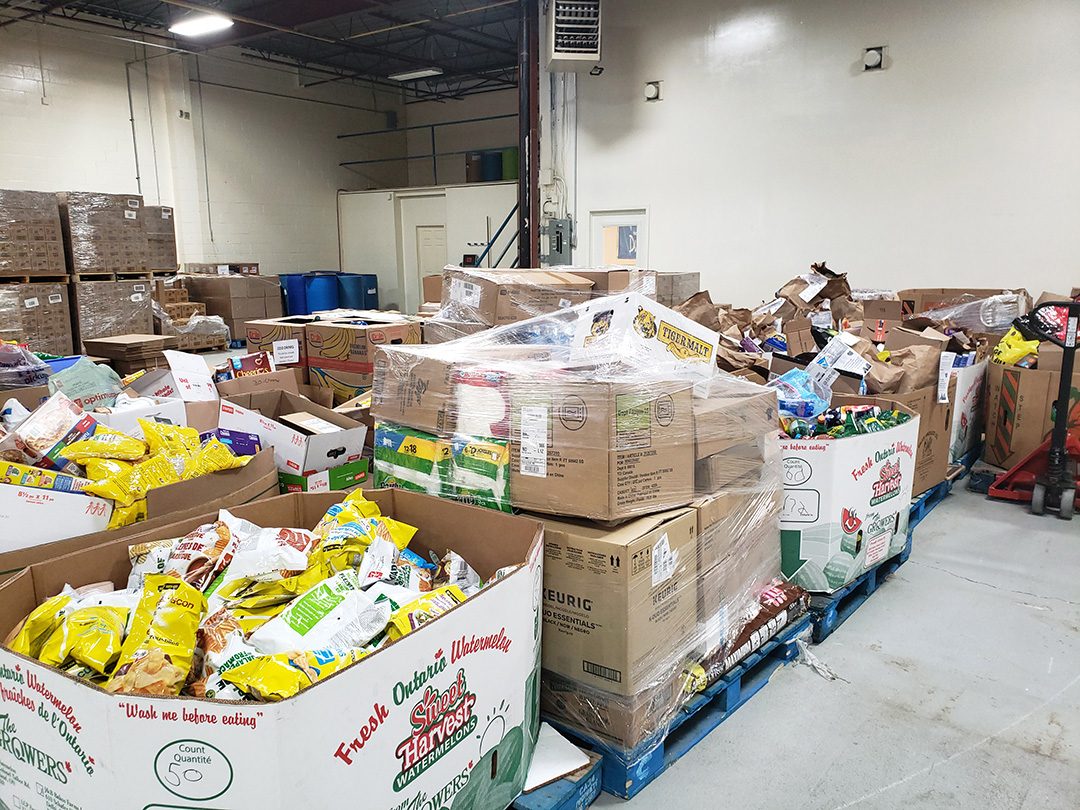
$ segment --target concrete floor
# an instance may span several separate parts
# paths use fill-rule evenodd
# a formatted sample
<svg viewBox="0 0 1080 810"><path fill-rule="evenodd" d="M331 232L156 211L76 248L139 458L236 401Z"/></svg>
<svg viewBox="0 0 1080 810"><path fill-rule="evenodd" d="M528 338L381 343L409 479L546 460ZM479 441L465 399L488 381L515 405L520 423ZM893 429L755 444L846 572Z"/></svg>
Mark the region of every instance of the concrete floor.
<svg viewBox="0 0 1080 810"><path fill-rule="evenodd" d="M1017 505L990 502L959 487L916 530L912 558L827 641L811 650L844 681L827 681L807 666L789 666L776 673L764 690L631 802L632 810L671 810L675 808L799 808L805 810L852 808L1017 808L1080 808L1080 522L1066 523L1053 517L1035 518ZM624 803L604 794L593 807L614 808Z"/></svg>

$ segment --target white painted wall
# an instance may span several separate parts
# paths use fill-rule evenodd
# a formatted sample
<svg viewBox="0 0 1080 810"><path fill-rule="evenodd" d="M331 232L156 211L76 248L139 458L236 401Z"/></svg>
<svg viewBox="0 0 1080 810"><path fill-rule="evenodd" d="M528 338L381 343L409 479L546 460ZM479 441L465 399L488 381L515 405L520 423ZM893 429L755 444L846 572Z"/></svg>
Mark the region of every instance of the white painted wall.
<svg viewBox="0 0 1080 810"><path fill-rule="evenodd" d="M470 119L496 115L516 115L518 108L517 91L512 89L469 96L461 100L440 102L434 101L408 104L406 110L406 122L409 126ZM499 149L517 145L517 117L490 121L436 128L436 151L440 153L451 151ZM464 154L438 158L438 184L458 184L466 181ZM431 159L409 161L409 186L424 186L436 184ZM408 131L408 155L432 154L430 129Z"/></svg>
<svg viewBox="0 0 1080 810"><path fill-rule="evenodd" d="M338 166L341 161L401 154L404 135L387 136L361 143L336 139L339 133L385 127L385 115L356 108L400 109L396 99L348 85L329 84L303 89L294 73L243 63L237 52L228 50L199 58L202 96L193 57L149 49L149 87L141 61L129 67L143 194L148 204L174 205L177 210L178 246L180 261L260 261L264 273L291 272L338 267L336 196L338 189L402 185L408 180L403 164L384 164L353 172ZM76 189L132 194L137 186L124 63L142 57L143 47L88 31L73 31L26 22L0 28L0 187L45 190ZM181 119L179 110L191 112L191 119Z"/></svg>
<svg viewBox="0 0 1080 810"><path fill-rule="evenodd" d="M649 214L650 264L662 270L698 270L716 300L749 303L769 297L781 283L821 259L860 286L1012 286L1068 290L1080 281L1080 84L1072 79L1080 69L1080 3L1070 0L775 0L771 2L696 0L617 0L618 11L604 17L604 75L577 77L576 218L586 224L590 210L645 207ZM860 64L864 46L888 46L887 70L863 74ZM662 79L664 101L646 104L642 85ZM588 257L588 232L583 227L577 257ZM566 173L573 176L572 148Z"/></svg>

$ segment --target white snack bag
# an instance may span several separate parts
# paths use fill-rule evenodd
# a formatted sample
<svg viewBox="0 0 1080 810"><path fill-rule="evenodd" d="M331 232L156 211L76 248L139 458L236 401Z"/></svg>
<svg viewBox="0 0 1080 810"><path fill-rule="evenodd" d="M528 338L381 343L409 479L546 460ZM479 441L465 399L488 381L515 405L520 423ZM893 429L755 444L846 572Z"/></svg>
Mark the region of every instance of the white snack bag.
<svg viewBox="0 0 1080 810"><path fill-rule="evenodd" d="M150 574L160 574L164 571L176 539L166 539L150 541L129 546L129 557L132 566L127 585L129 589L141 590L143 586L145 577Z"/></svg>
<svg viewBox="0 0 1080 810"><path fill-rule="evenodd" d="M443 560L449 580L448 584L458 586L466 596L472 596L482 588L482 581L479 576L460 555L451 550L447 552Z"/></svg>
<svg viewBox="0 0 1080 810"><path fill-rule="evenodd" d="M381 538L375 538L366 549L362 558L358 578L361 589L391 576L392 569L398 558L398 549L394 543Z"/></svg>
<svg viewBox="0 0 1080 810"><path fill-rule="evenodd" d="M308 565L308 558L316 542L313 534L307 530L286 528L264 528L246 536L237 543L231 561L226 569L222 584L241 578L252 579L258 581L275 581L303 571Z"/></svg>
<svg viewBox="0 0 1080 810"><path fill-rule="evenodd" d="M256 630L249 638L249 643L264 654L269 655L294 651L323 649L344 650L362 647L385 628L391 613L389 602L384 601L377 604L359 588L357 572L352 569L346 569L324 580L291 602L283 612Z"/></svg>
<svg viewBox="0 0 1080 810"><path fill-rule="evenodd" d="M380 597L386 597L399 607L423 596L423 592L384 581L379 581L367 588L365 592L373 601L378 601Z"/></svg>

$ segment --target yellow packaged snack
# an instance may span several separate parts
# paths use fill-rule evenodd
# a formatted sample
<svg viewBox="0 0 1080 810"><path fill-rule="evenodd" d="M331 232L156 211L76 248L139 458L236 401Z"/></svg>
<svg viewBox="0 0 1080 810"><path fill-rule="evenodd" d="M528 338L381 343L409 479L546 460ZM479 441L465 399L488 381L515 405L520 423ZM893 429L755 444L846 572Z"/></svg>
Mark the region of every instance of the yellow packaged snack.
<svg viewBox="0 0 1080 810"><path fill-rule="evenodd" d="M342 502L331 506L320 520L313 531L316 537L325 538L329 531L335 527L365 518L381 516L381 511L377 503L366 499L360 490L356 490L348 495Z"/></svg>
<svg viewBox="0 0 1080 810"><path fill-rule="evenodd" d="M221 679L234 685L243 692L266 701L278 701L292 696L314 683L361 660L367 653L356 648L344 651L330 650L305 651L258 657L251 661L221 673Z"/></svg>
<svg viewBox="0 0 1080 810"><path fill-rule="evenodd" d="M387 630L387 635L390 641L395 641L426 623L465 601L467 597L457 585L448 585L434 590L402 606L392 614Z"/></svg>
<svg viewBox="0 0 1080 810"><path fill-rule="evenodd" d="M144 497L150 489L176 483L182 480L173 458L167 454L161 453L132 466L131 470L116 476L95 481L84 490L90 494L112 499L122 506L127 506ZM182 469L182 458L179 465Z"/></svg>
<svg viewBox="0 0 1080 810"><path fill-rule="evenodd" d="M115 673L105 687L110 692L151 695L178 695L186 681L191 670L198 627L207 604L201 592L179 578L165 575L151 574L146 577L142 594L127 638L123 644Z"/></svg>
<svg viewBox="0 0 1080 810"><path fill-rule="evenodd" d="M118 504L115 506L107 526L107 530L115 530L145 520L147 516L147 508L146 501L144 498L138 500L131 504L126 506L122 506Z"/></svg>
<svg viewBox="0 0 1080 810"><path fill-rule="evenodd" d="M1040 340L1025 340L1022 334L1015 327L1011 327L992 351L992 362L1007 365L1015 365L1029 355L1038 355Z"/></svg>
<svg viewBox="0 0 1080 810"><path fill-rule="evenodd" d="M83 464L88 458L106 458L132 461L140 458L147 453L147 445L138 439L100 424L98 424L93 435L69 445L64 449L64 457L78 464Z"/></svg>
<svg viewBox="0 0 1080 810"><path fill-rule="evenodd" d="M327 569L319 560L299 575L275 581L262 582L246 578L234 580L223 584L214 594L215 600L219 600L237 616L259 615L268 619L279 613L295 598L304 593L329 576Z"/></svg>
<svg viewBox="0 0 1080 810"><path fill-rule="evenodd" d="M33 610L5 641L6 646L14 652L34 658L38 658L45 643L63 620L65 609L72 603L72 595L63 593L50 598Z"/></svg>
<svg viewBox="0 0 1080 810"><path fill-rule="evenodd" d="M151 454L167 453L187 455L199 449L201 443L198 431L194 428L177 426L160 422L155 422L139 419L138 423L143 430Z"/></svg>
<svg viewBox="0 0 1080 810"><path fill-rule="evenodd" d="M107 674L119 656L129 612L129 608L110 606L94 606L77 609L68 614L42 647L39 659L42 663L58 668L69 659L92 669L102 675Z"/></svg>
<svg viewBox="0 0 1080 810"><path fill-rule="evenodd" d="M120 460L99 458L89 458L84 463L87 478L93 481L97 481L108 478L113 478L130 472L133 467L132 463Z"/></svg>
<svg viewBox="0 0 1080 810"><path fill-rule="evenodd" d="M216 438L212 438L185 460L182 477L186 480L224 470L233 469L245 466L253 456L236 456L229 447Z"/></svg>

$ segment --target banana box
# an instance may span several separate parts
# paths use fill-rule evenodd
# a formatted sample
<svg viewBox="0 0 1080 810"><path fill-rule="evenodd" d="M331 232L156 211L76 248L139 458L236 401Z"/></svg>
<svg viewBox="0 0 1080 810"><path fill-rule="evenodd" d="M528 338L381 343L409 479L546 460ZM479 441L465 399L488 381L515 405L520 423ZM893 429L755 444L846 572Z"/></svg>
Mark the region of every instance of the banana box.
<svg viewBox="0 0 1080 810"><path fill-rule="evenodd" d="M266 352L272 356L278 368L300 368L303 375L302 382L307 383L307 360L305 334L306 325L316 322L317 318L310 316L291 316L285 317L253 320L245 322L245 334L248 352Z"/></svg>
<svg viewBox="0 0 1080 810"><path fill-rule="evenodd" d="M306 355L310 384L333 390L335 404L342 404L371 387L373 382L375 353L378 346L416 344L422 343L421 323L400 315L380 312L362 312L359 316L327 322L322 320L305 326Z"/></svg>

